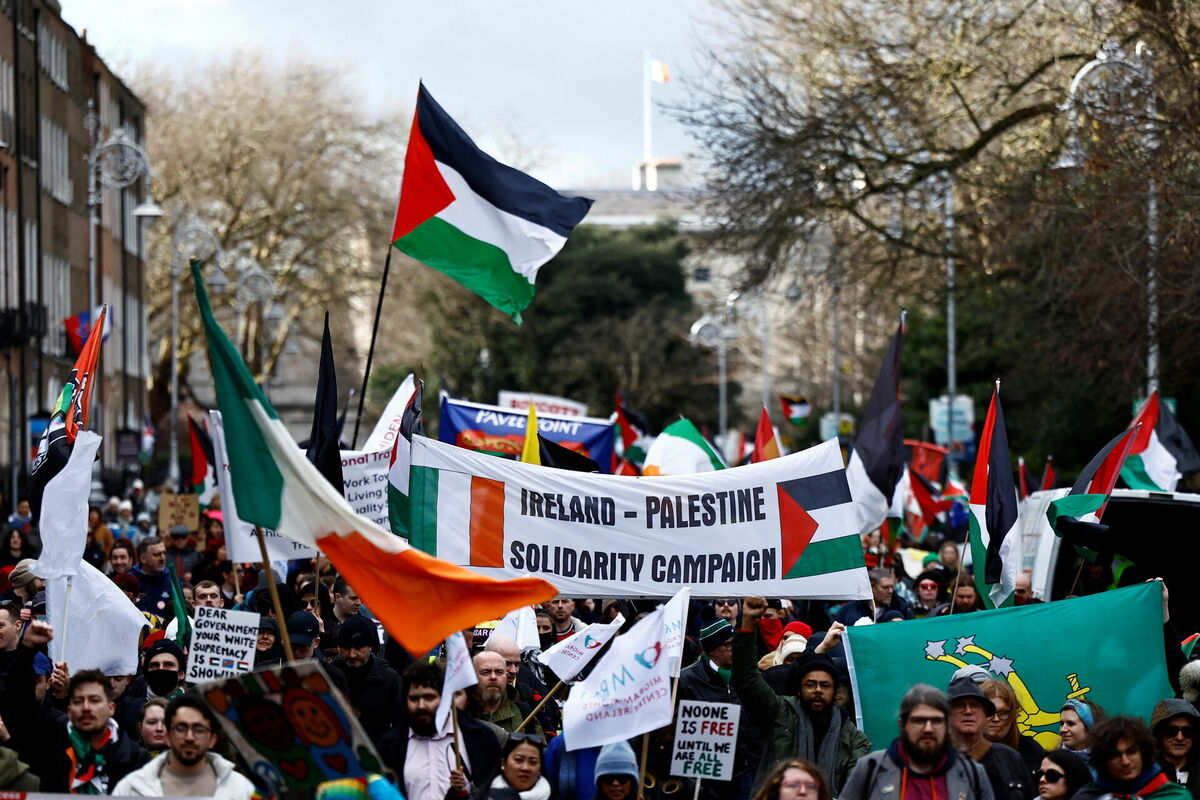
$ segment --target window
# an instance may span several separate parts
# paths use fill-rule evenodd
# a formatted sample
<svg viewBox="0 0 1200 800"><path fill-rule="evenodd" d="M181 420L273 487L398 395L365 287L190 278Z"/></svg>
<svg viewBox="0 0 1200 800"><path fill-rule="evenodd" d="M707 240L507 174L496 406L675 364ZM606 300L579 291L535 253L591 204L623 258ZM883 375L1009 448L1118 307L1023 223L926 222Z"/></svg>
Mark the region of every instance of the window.
<svg viewBox="0 0 1200 800"><path fill-rule="evenodd" d="M123 293L123 305L121 317L113 322L120 322L123 345L123 364L125 374L134 377L145 377L144 342L145 320L144 307L141 298L129 293Z"/></svg>
<svg viewBox="0 0 1200 800"><path fill-rule="evenodd" d="M5 59L0 58L0 137L6 146L11 146L15 137L15 99L14 86L15 74L13 64Z"/></svg>
<svg viewBox="0 0 1200 800"><path fill-rule="evenodd" d="M698 283L707 283L711 281L711 267L696 267L693 271L693 280Z"/></svg>
<svg viewBox="0 0 1200 800"><path fill-rule="evenodd" d="M67 49L62 40L50 32L44 21L39 20L38 31L38 53L40 66L50 79L54 83L64 91L69 91L68 68L68 58Z"/></svg>
<svg viewBox="0 0 1200 800"><path fill-rule="evenodd" d="M38 244L38 228L35 220L25 220L23 228L25 267L25 300L31 302L36 302L40 296L38 278L39 251Z"/></svg>
<svg viewBox="0 0 1200 800"><path fill-rule="evenodd" d="M71 267L67 260L55 255L46 254L43 259L45 283L45 302L47 309L47 325L48 331L45 344L45 350L54 355L66 355L66 338L64 321L73 315L71 304Z"/></svg>
<svg viewBox="0 0 1200 800"><path fill-rule="evenodd" d="M65 128L44 117L41 120L41 158L40 171L42 188L56 200L65 205L70 205L74 199L73 185L69 172L69 141Z"/></svg>

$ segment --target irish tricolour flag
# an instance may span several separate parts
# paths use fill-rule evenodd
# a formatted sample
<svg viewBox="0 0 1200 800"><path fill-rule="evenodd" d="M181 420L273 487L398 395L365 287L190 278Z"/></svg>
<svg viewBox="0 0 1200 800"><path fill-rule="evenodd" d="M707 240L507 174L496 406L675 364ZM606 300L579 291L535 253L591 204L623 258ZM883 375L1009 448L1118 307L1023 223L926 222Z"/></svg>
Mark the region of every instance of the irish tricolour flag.
<svg viewBox="0 0 1200 800"><path fill-rule="evenodd" d="M239 518L321 550L379 618L387 630L410 652L426 652L452 633L484 619L498 618L513 608L547 600L557 592L552 585L540 579L493 580L425 554L356 513L298 448L231 343L214 318L197 262L192 264L192 274L208 347L213 378L225 429L229 472Z"/></svg>
<svg viewBox="0 0 1200 800"><path fill-rule="evenodd" d="M446 274L520 322L520 313L533 300L536 272L562 248L572 229L584 218L593 202L589 199L564 197L546 185L482 152L421 84L406 156L401 193L392 236L393 245L408 255Z"/></svg>
<svg viewBox="0 0 1200 800"><path fill-rule="evenodd" d="M649 476L690 474L725 469L724 462L691 421L683 417L664 429L656 438L646 454L643 470L644 475Z"/></svg>
<svg viewBox="0 0 1200 800"><path fill-rule="evenodd" d="M1175 491L1182 476L1200 470L1200 457L1186 432L1178 423L1167 404L1163 402L1157 389L1150 396L1133 423L1142 423L1142 428L1135 438L1128 457L1121 471L1121 477L1129 488L1153 491Z"/></svg>

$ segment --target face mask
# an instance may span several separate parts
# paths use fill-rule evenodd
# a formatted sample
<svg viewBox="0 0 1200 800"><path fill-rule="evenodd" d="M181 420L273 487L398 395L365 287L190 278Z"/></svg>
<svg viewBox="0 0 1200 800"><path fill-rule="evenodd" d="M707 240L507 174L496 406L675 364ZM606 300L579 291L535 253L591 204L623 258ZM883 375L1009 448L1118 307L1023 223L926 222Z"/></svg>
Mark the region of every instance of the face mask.
<svg viewBox="0 0 1200 800"><path fill-rule="evenodd" d="M556 636L552 631L547 633L540 633L539 635L541 650L546 651L556 644Z"/></svg>
<svg viewBox="0 0 1200 800"><path fill-rule="evenodd" d="M177 672L169 669L154 669L146 672L146 681L151 692L157 696L166 696L176 689L179 683L179 677Z"/></svg>

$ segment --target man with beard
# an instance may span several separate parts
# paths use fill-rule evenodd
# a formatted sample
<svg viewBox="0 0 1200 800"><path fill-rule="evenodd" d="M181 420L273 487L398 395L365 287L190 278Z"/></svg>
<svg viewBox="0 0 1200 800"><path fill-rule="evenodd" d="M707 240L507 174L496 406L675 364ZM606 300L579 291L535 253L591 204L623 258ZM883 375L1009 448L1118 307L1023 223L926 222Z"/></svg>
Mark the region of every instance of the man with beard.
<svg viewBox="0 0 1200 800"><path fill-rule="evenodd" d="M407 713L407 724L398 724L383 737L379 746L381 758L397 775L402 793L409 800L443 800L449 791L455 796L465 797L474 787L471 778L482 781L500 758L499 742L491 729L467 715L459 712L457 746L463 762L463 768L456 768L450 744L454 737L454 725L449 715L440 730L435 724L443 682L443 667L437 663L417 660L404 671L403 692Z"/></svg>
<svg viewBox="0 0 1200 800"><path fill-rule="evenodd" d="M113 716L114 710L113 690L106 677L99 670L82 670L71 677L67 687L68 717L60 753L62 768L67 777L68 791L72 794L109 794L120 780L149 760L149 754L134 741L129 732L121 730Z"/></svg>
<svg viewBox="0 0 1200 800"><path fill-rule="evenodd" d="M348 691L346 698L357 715L364 730L373 741L378 741L403 715L400 676L385 662L372 653L378 646L378 637L374 623L362 616L348 616L341 625L337 635L338 655L332 662L343 674Z"/></svg>
<svg viewBox="0 0 1200 800"><path fill-rule="evenodd" d="M748 597L744 599L742 619L733 642L732 685L741 701L743 712L763 735L763 755L758 772L759 782L776 762L796 758L817 763L830 783L831 794L838 796L856 762L871 750L870 741L834 701L837 689L838 673L833 663L824 653L840 641L840 633L831 631L813 653L793 663L794 684L799 690L799 696L778 696L766 682L757 668L756 632L758 620L766 610L766 600L761 597Z"/></svg>
<svg viewBox="0 0 1200 800"><path fill-rule="evenodd" d="M934 798L949 798L953 800L994 800L991 786L982 767L953 750L947 728L951 710L946 695L934 687L917 683L901 699L899 719L899 735L887 749L875 751L859 760L838 796L840 800L930 800Z"/></svg>
<svg viewBox="0 0 1200 800"><path fill-rule="evenodd" d="M210 797L219 800L250 800L255 787L249 779L235 771L233 762L211 751L217 740L219 728L215 716L196 696L184 695L172 700L165 713L168 749L143 767L126 775L116 786L112 793L117 796L174 797Z"/></svg>
<svg viewBox="0 0 1200 800"><path fill-rule="evenodd" d="M485 651L498 653L505 659L507 685L516 689L518 700L531 708L536 707L544 697L547 691L546 685L522 658L520 649L514 639L501 634L492 634L488 639L484 647ZM544 730L557 730L561 723L561 713L556 703L551 702L544 705L538 715L537 720Z"/></svg>
<svg viewBox="0 0 1200 800"><path fill-rule="evenodd" d="M492 723L511 733L516 731L517 726L530 714L530 707L518 699L516 688L507 684L507 666L505 660L498 652L484 651L474 655L473 662L477 676L480 702L482 707L481 720ZM541 736L544 732L536 717L525 727L524 732Z"/></svg>
<svg viewBox="0 0 1200 800"><path fill-rule="evenodd" d="M1031 785L1028 768L1019 753L1003 743L990 741L983 736L987 720L995 714L995 705L984 693L981 687L971 677L962 677L951 682L947 695L951 710L951 732L953 741L960 753L969 757L984 768L996 800L1026 800L1036 793L1036 787Z"/></svg>

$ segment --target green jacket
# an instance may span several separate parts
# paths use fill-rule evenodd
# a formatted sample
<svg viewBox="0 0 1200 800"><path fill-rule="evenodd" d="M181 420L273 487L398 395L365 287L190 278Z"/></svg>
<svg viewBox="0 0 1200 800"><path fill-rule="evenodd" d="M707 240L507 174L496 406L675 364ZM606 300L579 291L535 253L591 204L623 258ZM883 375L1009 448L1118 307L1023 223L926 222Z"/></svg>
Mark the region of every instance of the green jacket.
<svg viewBox="0 0 1200 800"><path fill-rule="evenodd" d="M37 792L40 787L40 779L29 771L28 766L19 760L15 752L5 747L0 747L0 790L8 791Z"/></svg>
<svg viewBox="0 0 1200 800"><path fill-rule="evenodd" d="M515 687L506 686L506 695L495 712L480 714L479 719L496 725L510 733L514 732L531 710L527 705L519 700ZM543 730L535 716L523 730L523 732L541 736L545 736Z"/></svg>
<svg viewBox="0 0 1200 800"><path fill-rule="evenodd" d="M777 695L761 676L757 666L756 633L739 631L735 634L733 651L732 682L741 700L743 719L759 727L763 734L764 748L756 782L761 780L772 766L780 760L797 757L800 750L800 718L804 713L798 697L785 697ZM871 751L870 740L847 717L839 730L835 773L830 778L831 795L838 796L857 760Z"/></svg>

